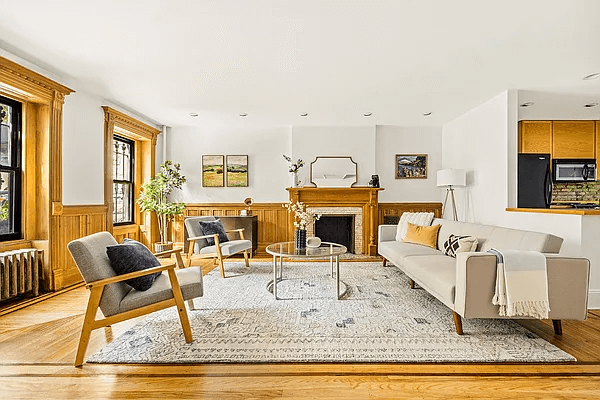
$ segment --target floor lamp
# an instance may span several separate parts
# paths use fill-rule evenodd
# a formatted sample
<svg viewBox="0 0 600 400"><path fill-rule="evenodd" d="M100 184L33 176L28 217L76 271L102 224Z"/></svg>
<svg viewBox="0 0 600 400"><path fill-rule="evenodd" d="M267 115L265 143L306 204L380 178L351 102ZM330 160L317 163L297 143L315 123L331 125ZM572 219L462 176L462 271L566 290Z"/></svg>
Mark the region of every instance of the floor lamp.
<svg viewBox="0 0 600 400"><path fill-rule="evenodd" d="M454 186L466 186L466 171L461 169L446 169L437 171L437 187L447 186L447 189L442 211L442 218L443 218L446 208L448 197L452 198L451 199L453 215L453 220L458 222L458 217L454 193Z"/></svg>

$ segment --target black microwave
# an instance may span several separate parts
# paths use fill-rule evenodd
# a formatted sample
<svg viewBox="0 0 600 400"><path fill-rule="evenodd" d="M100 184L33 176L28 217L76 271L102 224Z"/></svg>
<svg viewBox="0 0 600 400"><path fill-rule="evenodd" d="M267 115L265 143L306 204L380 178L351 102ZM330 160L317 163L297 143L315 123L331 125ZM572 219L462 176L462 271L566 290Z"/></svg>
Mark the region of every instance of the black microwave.
<svg viewBox="0 0 600 400"><path fill-rule="evenodd" d="M579 182L596 181L596 159L553 159L553 182L558 183L566 183Z"/></svg>

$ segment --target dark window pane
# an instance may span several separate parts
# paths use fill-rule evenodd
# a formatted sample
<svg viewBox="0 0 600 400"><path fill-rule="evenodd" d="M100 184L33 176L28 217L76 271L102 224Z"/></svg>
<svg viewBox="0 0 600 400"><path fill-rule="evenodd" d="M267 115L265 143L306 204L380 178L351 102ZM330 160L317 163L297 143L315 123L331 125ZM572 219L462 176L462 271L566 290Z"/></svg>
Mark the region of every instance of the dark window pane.
<svg viewBox="0 0 600 400"><path fill-rule="evenodd" d="M11 199L14 198L13 189L14 185L13 172L0 172L0 234L10 234L14 233L13 219L13 208L11 203Z"/></svg>
<svg viewBox="0 0 600 400"><path fill-rule="evenodd" d="M113 156L113 223L117 224L134 222L133 213L133 170L134 166L133 162L134 142L117 136L114 137Z"/></svg>
<svg viewBox="0 0 600 400"><path fill-rule="evenodd" d="M11 132L12 128L11 124L12 116L12 107L5 105L0 105L0 115L2 116L0 124L0 164L6 166L10 166L12 162L11 158L12 138Z"/></svg>

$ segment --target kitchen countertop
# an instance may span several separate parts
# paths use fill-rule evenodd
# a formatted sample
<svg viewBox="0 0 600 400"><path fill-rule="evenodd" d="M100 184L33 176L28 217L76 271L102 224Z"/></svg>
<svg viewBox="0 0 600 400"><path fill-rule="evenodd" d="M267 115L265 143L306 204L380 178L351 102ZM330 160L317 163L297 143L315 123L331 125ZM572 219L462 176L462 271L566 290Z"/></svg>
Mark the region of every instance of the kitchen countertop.
<svg viewBox="0 0 600 400"><path fill-rule="evenodd" d="M529 212L536 213L559 214L584 215L600 215L600 209L587 209L565 208L518 208L506 208L506 211L513 212Z"/></svg>

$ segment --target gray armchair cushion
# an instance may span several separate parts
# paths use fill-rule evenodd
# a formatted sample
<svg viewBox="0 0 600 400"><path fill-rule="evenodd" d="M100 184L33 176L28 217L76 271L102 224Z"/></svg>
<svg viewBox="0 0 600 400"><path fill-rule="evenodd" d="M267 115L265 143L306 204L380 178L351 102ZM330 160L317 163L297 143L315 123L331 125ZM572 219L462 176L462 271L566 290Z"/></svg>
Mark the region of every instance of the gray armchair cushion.
<svg viewBox="0 0 600 400"><path fill-rule="evenodd" d="M106 246L106 252L109 258L111 266L118 275L144 270L153 267L160 266L159 260L152 254L148 248L141 243L131 239L126 238L121 245ZM156 273L126 280L126 283L138 291L144 291L149 290L155 280L161 273Z"/></svg>
<svg viewBox="0 0 600 400"><path fill-rule="evenodd" d="M219 219L214 221L199 221L200 228L204 235L209 235L218 234L219 242L222 243L228 242L229 240L222 222ZM213 237L205 238L209 246L215 246L215 241Z"/></svg>

